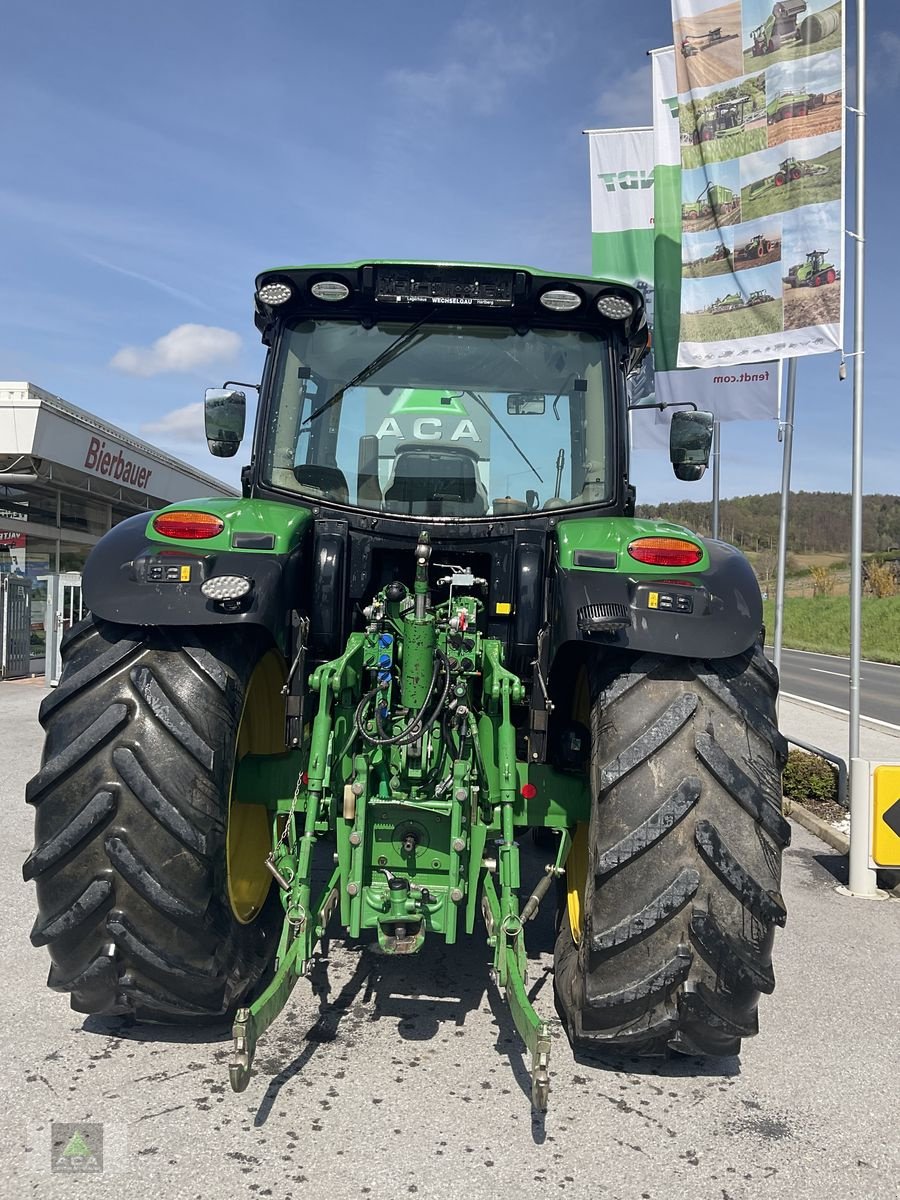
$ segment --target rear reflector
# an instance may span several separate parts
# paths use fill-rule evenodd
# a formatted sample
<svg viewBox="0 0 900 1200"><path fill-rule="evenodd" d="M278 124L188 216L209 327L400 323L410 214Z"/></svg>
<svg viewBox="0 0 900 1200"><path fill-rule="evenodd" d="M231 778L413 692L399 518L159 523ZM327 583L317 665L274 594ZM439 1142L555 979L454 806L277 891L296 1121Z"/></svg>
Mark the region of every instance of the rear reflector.
<svg viewBox="0 0 900 1200"><path fill-rule="evenodd" d="M703 556L703 550L694 543L684 539L661 537L646 537L635 540L628 545L628 554L635 560L646 564L660 566L688 566L699 562Z"/></svg>
<svg viewBox="0 0 900 1200"><path fill-rule="evenodd" d="M155 531L165 537L192 540L213 538L224 530L224 523L218 516L204 512L183 510L165 512L154 518L152 524Z"/></svg>

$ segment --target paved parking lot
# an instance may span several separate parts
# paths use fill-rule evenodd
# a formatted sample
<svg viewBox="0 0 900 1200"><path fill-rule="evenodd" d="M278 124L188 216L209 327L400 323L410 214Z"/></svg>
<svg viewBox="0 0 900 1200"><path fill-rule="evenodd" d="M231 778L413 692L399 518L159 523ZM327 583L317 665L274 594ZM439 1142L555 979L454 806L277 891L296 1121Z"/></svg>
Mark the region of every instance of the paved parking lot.
<svg viewBox="0 0 900 1200"><path fill-rule="evenodd" d="M337 940L259 1048L256 1077L238 1097L227 1086L228 1030L181 1034L75 1015L65 997L46 991L47 956L27 941L34 911L33 889L21 881L21 863L31 847L31 811L23 804L24 783L40 761L39 684L0 684L0 797L7 824L0 855L0 894L7 917L0 932L4 1009L2 1084L6 1104L0 1196L107 1198L296 1197L475 1200L511 1193L627 1200L757 1200L761 1197L828 1200L897 1200L900 1159L900 902L846 901L832 890L843 861L797 826L785 864L789 921L775 943L776 993L761 1004L761 1036L746 1043L741 1059L595 1062L575 1060L564 1036L554 1040L550 1110L544 1120L533 1120L526 1096L527 1076L509 1016L487 980L487 953L480 939L452 950L432 945L416 960L383 962L362 947ZM50 1173L52 1124L104 1123L104 1170L80 1181ZM531 984L539 1008L552 1014L550 913L531 925Z"/></svg>

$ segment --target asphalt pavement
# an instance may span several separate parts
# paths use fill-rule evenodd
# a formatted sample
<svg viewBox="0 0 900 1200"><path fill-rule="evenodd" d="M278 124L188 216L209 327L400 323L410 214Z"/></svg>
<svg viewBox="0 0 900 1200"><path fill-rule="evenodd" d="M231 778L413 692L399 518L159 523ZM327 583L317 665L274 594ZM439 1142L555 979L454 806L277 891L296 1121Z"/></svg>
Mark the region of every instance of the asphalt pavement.
<svg viewBox="0 0 900 1200"><path fill-rule="evenodd" d="M900 903L847 900L834 891L845 861L797 826L785 859L784 891L790 916L775 945L776 991L761 1002L759 1037L746 1042L741 1056L715 1061L576 1058L559 1032L552 1043L550 1112L533 1119L527 1098L528 1076L509 1014L488 980L488 952L480 936L452 949L432 942L417 959L385 961L360 944L336 938L259 1047L256 1073L243 1095L232 1095L227 1084L228 1030L176 1031L76 1015L63 996L46 990L47 954L27 940L34 913L34 889L21 881L21 864L32 845L32 814L23 801L24 784L39 763L38 684L0 684L0 800L7 818L0 854L0 893L6 918L0 930L0 966L5 989L0 1085L6 1098L0 1195L143 1200L257 1197L392 1200L492 1200L503 1194L625 1200L896 1200L900 1165ZM103 1170L81 1181L51 1171L51 1144L92 1123L103 1123ZM549 910L530 926L530 991L540 1011L552 1017L552 922ZM530 848L526 868L533 879L542 862Z"/></svg>
<svg viewBox="0 0 900 1200"><path fill-rule="evenodd" d="M850 666L849 659L788 649L782 649L781 688L783 692L833 706L847 711L849 707L849 684ZM860 695L861 713L866 717L900 726L900 666L865 661L861 664L860 681Z"/></svg>

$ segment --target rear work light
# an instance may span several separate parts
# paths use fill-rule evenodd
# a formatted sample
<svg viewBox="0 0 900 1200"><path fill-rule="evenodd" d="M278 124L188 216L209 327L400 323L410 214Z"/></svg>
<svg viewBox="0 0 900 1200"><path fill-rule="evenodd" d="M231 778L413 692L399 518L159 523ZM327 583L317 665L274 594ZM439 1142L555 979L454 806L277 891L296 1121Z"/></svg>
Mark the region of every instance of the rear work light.
<svg viewBox="0 0 900 1200"><path fill-rule="evenodd" d="M703 556L703 550L694 543L685 539L665 537L644 537L631 542L628 547L628 554L637 561L647 564L659 566L688 566L699 562Z"/></svg>
<svg viewBox="0 0 900 1200"><path fill-rule="evenodd" d="M165 537L192 540L213 538L224 530L224 522L217 516L204 512L188 510L164 512L153 519L152 525L155 531Z"/></svg>
<svg viewBox="0 0 900 1200"><path fill-rule="evenodd" d="M581 305L581 296L573 291L566 289L551 289L541 294L539 298L541 305L552 311L565 312L572 311Z"/></svg>
<svg viewBox="0 0 900 1200"><path fill-rule="evenodd" d="M282 282L269 282L262 285L257 293L258 299L263 303L272 307L280 305L289 300L292 294L292 289L289 284Z"/></svg>

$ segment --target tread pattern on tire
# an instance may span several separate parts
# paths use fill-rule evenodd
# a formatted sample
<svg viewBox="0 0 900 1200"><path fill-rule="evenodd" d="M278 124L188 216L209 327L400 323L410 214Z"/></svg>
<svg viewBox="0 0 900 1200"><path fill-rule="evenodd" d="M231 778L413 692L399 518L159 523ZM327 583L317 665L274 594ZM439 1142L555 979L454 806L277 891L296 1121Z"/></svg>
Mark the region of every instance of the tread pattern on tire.
<svg viewBox="0 0 900 1200"><path fill-rule="evenodd" d="M238 727L247 681L264 648L252 635L186 629L136 630L88 618L64 637L61 684L43 701L39 718L47 733L42 767L28 785L26 798L35 808L36 845L23 866L23 876L37 885L38 915L30 940L50 950L50 988L69 992L76 1011L167 1021L217 1019L227 1014L258 983L274 952L281 907L272 895L258 918L246 926L236 921L228 904L224 860L226 812Z"/></svg>
<svg viewBox="0 0 900 1200"><path fill-rule="evenodd" d="M777 674L758 645L740 656L721 661L681 660L653 655L597 661L591 666L593 799L582 939L576 947L564 908L556 946L556 1004L575 1044L650 1053L733 1054L757 1029L758 998L774 989L771 955L775 926L785 924L786 912L780 889L781 854L791 835L781 811L780 778L787 746L776 725Z"/></svg>

